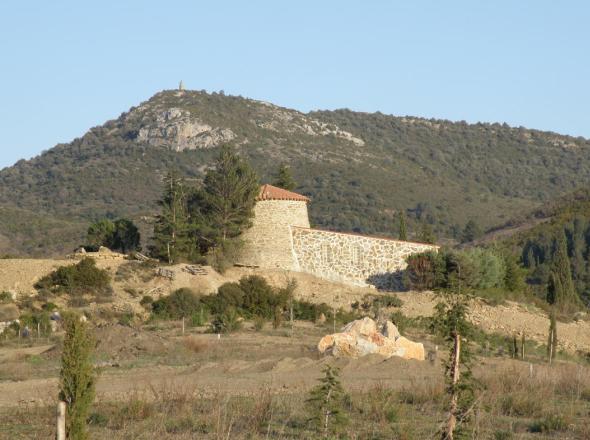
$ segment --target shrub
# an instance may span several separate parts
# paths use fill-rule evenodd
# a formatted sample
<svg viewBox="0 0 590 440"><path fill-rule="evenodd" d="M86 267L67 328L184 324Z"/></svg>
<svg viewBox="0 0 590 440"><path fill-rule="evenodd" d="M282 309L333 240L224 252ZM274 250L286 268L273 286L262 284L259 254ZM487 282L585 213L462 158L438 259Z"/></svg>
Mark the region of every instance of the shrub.
<svg viewBox="0 0 590 440"><path fill-rule="evenodd" d="M317 304L306 301L294 301L293 306L294 318L300 320L306 320L315 322L323 313L325 317L331 312L331 308L325 303Z"/></svg>
<svg viewBox="0 0 590 440"><path fill-rule="evenodd" d="M241 321L239 320L239 316L237 312L234 307L230 307L222 313L217 315L214 319L212 323L212 331L215 333L230 333L237 330L241 329Z"/></svg>
<svg viewBox="0 0 590 440"><path fill-rule="evenodd" d="M191 316L203 306L198 295L190 289L186 288L182 288L175 291L167 297L165 297L153 302L152 307L153 315L159 318L166 319L180 319L186 316Z"/></svg>
<svg viewBox="0 0 590 440"><path fill-rule="evenodd" d="M34 285L38 289L47 289L53 292L62 292L74 295L79 295L87 293L93 293L98 294L110 291L110 278L107 271L97 268L94 260L90 258L84 258L79 263L69 266L61 266L53 272L42 278Z"/></svg>
<svg viewBox="0 0 590 440"><path fill-rule="evenodd" d="M262 317L255 317L254 320L254 328L256 331L260 331L263 329L266 322L266 320Z"/></svg>
<svg viewBox="0 0 590 440"><path fill-rule="evenodd" d="M140 301L140 305L147 308L150 307L150 309L154 301L153 297L149 295L144 295Z"/></svg>
<svg viewBox="0 0 590 440"><path fill-rule="evenodd" d="M433 289L439 286L440 282L439 278L441 273L442 265L441 256L435 252L426 252L412 255L407 258L407 267L402 278L404 286L408 289L413 290L426 290Z"/></svg>
<svg viewBox="0 0 590 440"><path fill-rule="evenodd" d="M567 424L562 415L556 414L550 414L539 420L534 421L529 427L529 432L542 433L546 433L550 432L563 431L567 430Z"/></svg>
<svg viewBox="0 0 590 440"><path fill-rule="evenodd" d="M11 293L7 292L1 292L0 295L0 303L9 303L13 302L13 299Z"/></svg>

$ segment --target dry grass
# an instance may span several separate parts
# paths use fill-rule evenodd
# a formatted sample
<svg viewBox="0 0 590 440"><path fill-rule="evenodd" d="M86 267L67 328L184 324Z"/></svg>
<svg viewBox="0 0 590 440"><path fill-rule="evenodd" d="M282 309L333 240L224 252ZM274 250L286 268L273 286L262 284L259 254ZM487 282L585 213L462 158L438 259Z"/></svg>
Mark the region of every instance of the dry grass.
<svg viewBox="0 0 590 440"><path fill-rule="evenodd" d="M198 336L191 335L184 338L183 342L185 347L189 350L195 353L202 353L210 349L210 342L206 339L202 337Z"/></svg>

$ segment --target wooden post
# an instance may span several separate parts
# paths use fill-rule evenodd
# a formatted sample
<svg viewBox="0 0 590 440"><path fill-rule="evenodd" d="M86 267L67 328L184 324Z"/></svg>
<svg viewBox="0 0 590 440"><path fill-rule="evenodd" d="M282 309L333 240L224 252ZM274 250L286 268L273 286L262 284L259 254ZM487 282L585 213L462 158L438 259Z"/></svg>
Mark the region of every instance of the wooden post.
<svg viewBox="0 0 590 440"><path fill-rule="evenodd" d="M521 359L524 360L525 358L525 334L524 330L523 330L521 338Z"/></svg>
<svg viewBox="0 0 590 440"><path fill-rule="evenodd" d="M65 420L66 414L66 403L62 401L59 401L57 406L56 425L56 440L66 440Z"/></svg>
<svg viewBox="0 0 590 440"><path fill-rule="evenodd" d="M40 339L41 338L40 323L39 321L37 324L37 329L38 339Z"/></svg>
<svg viewBox="0 0 590 440"><path fill-rule="evenodd" d="M550 329L549 338L549 360L548 358L550 366L552 362L553 352L553 328Z"/></svg>
<svg viewBox="0 0 590 440"><path fill-rule="evenodd" d="M185 318L183 315L182 320L182 335L186 334L185 333Z"/></svg>
<svg viewBox="0 0 590 440"><path fill-rule="evenodd" d="M456 416L458 409L458 393L457 386L460 376L460 355L461 345L460 335L456 332L454 335L454 343L451 370L451 381L452 391L449 414L446 430L443 438L446 440L453 440L454 436L454 432L457 422Z"/></svg>
<svg viewBox="0 0 590 440"><path fill-rule="evenodd" d="M294 319L293 304L293 300L291 297L290 304L290 319L291 333L291 337L293 337L294 333Z"/></svg>

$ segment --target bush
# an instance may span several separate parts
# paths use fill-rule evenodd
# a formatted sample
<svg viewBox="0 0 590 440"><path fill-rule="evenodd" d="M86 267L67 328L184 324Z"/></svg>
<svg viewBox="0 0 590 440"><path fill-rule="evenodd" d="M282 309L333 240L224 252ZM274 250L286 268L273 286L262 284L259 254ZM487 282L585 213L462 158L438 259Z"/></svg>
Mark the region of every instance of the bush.
<svg viewBox="0 0 590 440"><path fill-rule="evenodd" d="M144 295L140 301L140 305L147 308L152 306L152 305L154 301L153 297L149 295Z"/></svg>
<svg viewBox="0 0 590 440"><path fill-rule="evenodd" d="M542 419L534 421L529 427L529 432L540 433L546 433L550 432L563 431L567 430L567 424L562 415L556 414L552 414L546 416Z"/></svg>
<svg viewBox="0 0 590 440"><path fill-rule="evenodd" d="M317 304L306 301L293 301L293 306L294 318L300 320L305 320L314 322L318 320L321 315L327 316L331 313L331 309L326 303Z"/></svg>
<svg viewBox="0 0 590 440"><path fill-rule="evenodd" d="M441 282L440 277L442 273L443 265L443 261L440 254L435 252L426 252L424 253L410 255L407 259L407 267L402 278L403 283L406 288L412 290L429 290L440 286Z"/></svg>
<svg viewBox="0 0 590 440"><path fill-rule="evenodd" d="M160 299L152 303L152 312L155 317L163 319L181 319L182 317L191 316L203 306L198 295L190 289L186 288L182 288L175 291L167 297Z"/></svg>
<svg viewBox="0 0 590 440"><path fill-rule="evenodd" d="M7 292L1 292L0 295L0 304L5 303L9 303L13 302L13 299L11 293Z"/></svg>
<svg viewBox="0 0 590 440"><path fill-rule="evenodd" d="M237 312L234 307L229 307L226 311L222 313L217 315L214 319L212 323L212 331L215 333L230 333L239 330L241 327L241 321L239 320L239 316Z"/></svg>
<svg viewBox="0 0 590 440"><path fill-rule="evenodd" d="M98 294L110 291L110 278L107 271L97 268L94 260L90 258L84 258L79 263L69 266L61 266L53 272L42 278L35 284L35 288L40 289L46 289L56 293L67 293L73 295L79 295L87 293L91 293Z"/></svg>

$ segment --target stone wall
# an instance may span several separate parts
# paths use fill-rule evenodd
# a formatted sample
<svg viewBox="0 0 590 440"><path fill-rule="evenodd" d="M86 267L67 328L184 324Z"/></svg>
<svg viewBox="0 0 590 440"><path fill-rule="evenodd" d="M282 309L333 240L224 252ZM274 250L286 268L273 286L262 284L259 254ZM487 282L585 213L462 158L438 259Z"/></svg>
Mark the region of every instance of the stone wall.
<svg viewBox="0 0 590 440"><path fill-rule="evenodd" d="M307 207L307 203L303 201L279 200L261 200L256 203L251 228L244 232L243 238L245 243L242 255L239 260L239 264L250 266L257 266L267 268L280 268L299 271L293 251L291 227L294 226L298 227L309 228L309 223Z"/></svg>
<svg viewBox="0 0 590 440"><path fill-rule="evenodd" d="M432 245L356 235L311 229L302 227L292 227L292 234L293 247L296 258L296 265L300 271L310 273L322 278L362 286L372 285L381 288L393 288L398 287L400 273L406 266L405 258L411 254L439 249Z"/></svg>

